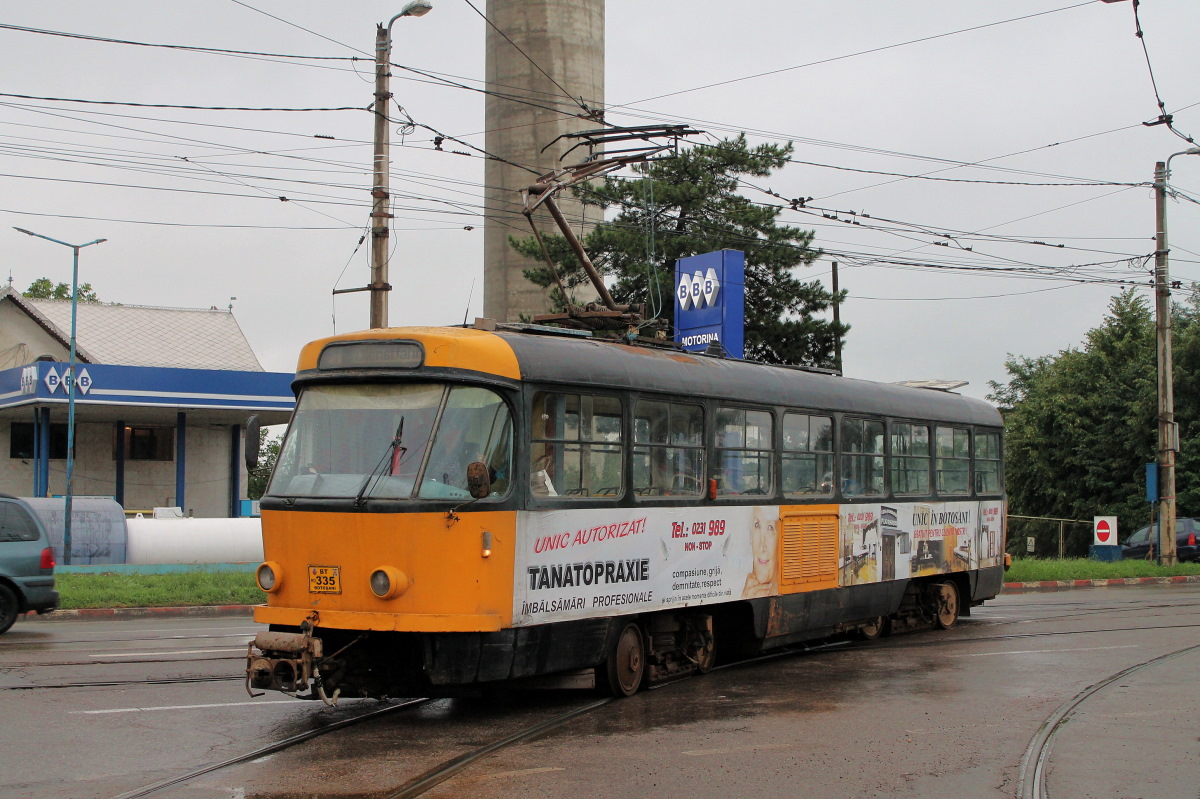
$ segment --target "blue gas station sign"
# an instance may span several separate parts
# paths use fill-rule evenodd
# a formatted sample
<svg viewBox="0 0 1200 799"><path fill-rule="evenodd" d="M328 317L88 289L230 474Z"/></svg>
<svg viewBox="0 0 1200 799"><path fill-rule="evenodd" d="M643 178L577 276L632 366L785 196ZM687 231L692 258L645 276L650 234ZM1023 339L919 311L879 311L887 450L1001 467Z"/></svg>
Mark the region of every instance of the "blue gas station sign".
<svg viewBox="0 0 1200 799"><path fill-rule="evenodd" d="M675 279L675 339L686 351L705 351L713 341L719 342L729 357L740 359L744 357L744 287L745 253L737 250L723 250L680 259L676 262Z"/></svg>

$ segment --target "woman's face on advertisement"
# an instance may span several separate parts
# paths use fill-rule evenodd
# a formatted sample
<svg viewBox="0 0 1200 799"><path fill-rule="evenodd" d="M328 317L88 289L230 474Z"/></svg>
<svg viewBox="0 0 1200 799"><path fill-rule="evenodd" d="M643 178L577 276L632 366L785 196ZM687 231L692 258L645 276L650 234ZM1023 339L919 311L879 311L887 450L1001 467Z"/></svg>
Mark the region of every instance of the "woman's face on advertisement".
<svg viewBox="0 0 1200 799"><path fill-rule="evenodd" d="M756 578L761 581L770 580L773 562L774 524L765 524L755 516L753 523L751 539L754 560L753 569Z"/></svg>

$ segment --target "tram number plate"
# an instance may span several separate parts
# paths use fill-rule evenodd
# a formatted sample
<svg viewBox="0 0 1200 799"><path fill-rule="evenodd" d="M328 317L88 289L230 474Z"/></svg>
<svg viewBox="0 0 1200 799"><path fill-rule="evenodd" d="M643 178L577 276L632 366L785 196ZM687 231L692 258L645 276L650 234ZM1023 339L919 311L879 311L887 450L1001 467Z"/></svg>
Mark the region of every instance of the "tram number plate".
<svg viewBox="0 0 1200 799"><path fill-rule="evenodd" d="M340 571L340 566L313 566L309 565L309 592L320 594L341 594Z"/></svg>

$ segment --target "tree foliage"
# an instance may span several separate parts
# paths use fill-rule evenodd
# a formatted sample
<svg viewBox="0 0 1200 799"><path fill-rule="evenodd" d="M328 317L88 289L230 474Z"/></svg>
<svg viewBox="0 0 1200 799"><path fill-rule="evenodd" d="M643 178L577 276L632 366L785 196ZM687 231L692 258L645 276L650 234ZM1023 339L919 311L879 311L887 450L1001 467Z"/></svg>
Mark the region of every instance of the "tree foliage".
<svg viewBox="0 0 1200 799"><path fill-rule="evenodd" d="M71 300L71 286L62 282L55 284L48 278L42 277L34 281L21 295L27 298L40 299ZM97 295L90 283L83 283L78 286L78 301L92 303L100 302Z"/></svg>
<svg viewBox="0 0 1200 799"><path fill-rule="evenodd" d="M1012 514L1088 520L1095 515L1117 515L1121 529L1129 532L1149 521L1149 505L1145 496L1145 465L1157 459L1157 379L1155 322L1149 303L1130 288L1112 299L1102 324L1089 332L1082 346L1039 358L1011 357L1007 362L1008 384L993 383L990 398L1000 406L1005 418L1007 484ZM1182 451L1177 461L1177 507L1180 517L1200 513L1200 293L1194 289L1190 298L1174 312L1174 367L1176 418L1181 424Z"/></svg>
<svg viewBox="0 0 1200 799"><path fill-rule="evenodd" d="M257 467L248 473L247 488L247 498L252 499L260 499L265 492L270 477L279 455L282 442L282 436L269 437L268 429L264 427L259 430L260 453Z"/></svg>
<svg viewBox="0 0 1200 799"><path fill-rule="evenodd" d="M835 297L817 281L803 282L794 273L800 267L809 265L821 252L810 247L814 232L776 223L780 208L753 203L738 193L741 177L766 178L786 163L793 145L762 144L751 148L742 134L719 143L682 150L677 157L634 166L642 180L610 178L575 193L584 204L620 211L613 217L594 226L582 243L599 271L614 280L610 290L617 303L646 304L649 314L674 324L674 266L677 259L727 248L746 252L745 292L746 302L745 350L747 358L786 364L832 366L836 340L850 328L816 316L830 308ZM587 280L562 236L545 236L548 251L569 291ZM555 284L535 238L510 238L510 245L541 264L524 271L527 278L543 288ZM556 287L551 295L559 310L565 305Z"/></svg>

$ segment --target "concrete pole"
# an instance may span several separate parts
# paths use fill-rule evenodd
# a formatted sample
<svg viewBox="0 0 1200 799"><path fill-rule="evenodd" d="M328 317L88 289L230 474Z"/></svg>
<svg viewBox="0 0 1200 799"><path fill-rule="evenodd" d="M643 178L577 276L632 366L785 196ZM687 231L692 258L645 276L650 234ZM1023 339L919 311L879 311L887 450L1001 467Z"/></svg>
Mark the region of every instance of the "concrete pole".
<svg viewBox="0 0 1200 799"><path fill-rule="evenodd" d="M604 99L604 0L488 0L486 42L486 78L490 92L485 101L485 148L489 153L542 174L564 165L558 158L575 142L562 140L544 153L540 150L561 134L601 128L601 122L587 116L577 99L591 109L602 110ZM523 237L532 234L523 215L519 191L532 183L537 174L500 161L488 160L485 167L484 316L501 321L514 321L521 317L550 312L548 292L527 280L522 273L539 262L522 257L507 244L509 235ZM560 208L581 239L601 215L598 210L588 210L566 192L558 198ZM547 213L534 213L534 223L545 233L557 233L557 227ZM576 301L587 302L597 298L589 286L573 290ZM588 154L585 150L575 150L568 159L574 163ZM499 95L515 95L522 103Z"/></svg>
<svg viewBox="0 0 1200 799"><path fill-rule="evenodd" d="M388 29L381 24L377 26L376 49L376 73L373 111L375 115L374 126L373 180L371 222L369 327L373 329L388 327L388 293L391 287L388 281L388 259L390 220L389 203L389 146L390 126L388 116L390 109L390 59L391 43Z"/></svg>
<svg viewBox="0 0 1200 799"><path fill-rule="evenodd" d="M840 302L837 298L839 290L838 261L832 261L832 292L835 298L833 304L833 319L835 327L840 324ZM842 353L842 344L840 334L835 337L835 368L839 374L843 372Z"/></svg>
<svg viewBox="0 0 1200 799"><path fill-rule="evenodd" d="M1173 367L1166 211L1167 166L1165 162L1157 162L1154 177L1156 201L1156 242L1155 265L1156 321L1158 387L1158 462L1160 471L1159 480L1159 560L1162 565L1175 565L1177 561L1175 528L1176 524L1176 496L1175 461L1176 441L1173 393Z"/></svg>

